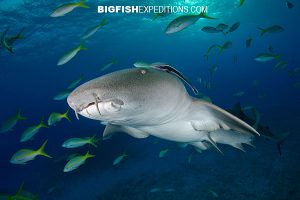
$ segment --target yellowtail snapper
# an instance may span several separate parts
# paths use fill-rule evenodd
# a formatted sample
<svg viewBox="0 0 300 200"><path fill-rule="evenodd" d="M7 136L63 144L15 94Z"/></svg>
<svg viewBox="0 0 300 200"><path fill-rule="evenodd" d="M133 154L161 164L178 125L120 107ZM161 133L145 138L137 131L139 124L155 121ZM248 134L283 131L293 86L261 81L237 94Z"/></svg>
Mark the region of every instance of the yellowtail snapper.
<svg viewBox="0 0 300 200"><path fill-rule="evenodd" d="M66 64L68 62L76 56L78 52L83 50L87 50L86 46L85 48L83 44L80 44L80 45L72 49L68 52L62 57L59 60L57 64L59 66Z"/></svg>
<svg viewBox="0 0 300 200"><path fill-rule="evenodd" d="M85 32L84 33L81 37L82 40L85 40L89 38L94 35L97 31L105 25L107 24L106 19L103 19L99 24L90 28Z"/></svg>
<svg viewBox="0 0 300 200"><path fill-rule="evenodd" d="M90 153L88 152L84 155L80 155L76 156L69 160L65 166L63 171L65 172L69 172L74 170L78 168L82 165L85 164L86 160L89 158L95 157L95 155L88 154Z"/></svg>
<svg viewBox="0 0 300 200"><path fill-rule="evenodd" d="M20 120L24 120L28 119L26 118L21 115L21 111L17 111L19 112L14 115L10 117L2 123L0 133L4 133L7 132L12 131L15 126L16 126L18 121Z"/></svg>
<svg viewBox="0 0 300 200"><path fill-rule="evenodd" d="M75 148L83 146L89 144L97 148L97 144L99 143L99 139L96 138L96 135L95 135L91 137L79 138L71 138L65 141L62 145L62 147L69 148Z"/></svg>
<svg viewBox="0 0 300 200"><path fill-rule="evenodd" d="M44 149L48 141L47 139L43 144L38 150L26 149L22 149L16 152L12 157L10 161L13 164L19 164L24 165L28 163L26 162L33 160L38 156L40 155L43 156L50 158L52 158L52 157L48 155L48 154L44 152Z"/></svg>
<svg viewBox="0 0 300 200"><path fill-rule="evenodd" d="M65 113L61 113L53 112L51 113L48 119L48 125L51 126L55 126L57 122L61 121L63 118L69 121L70 123L71 121L69 117L68 118L69 108Z"/></svg>
<svg viewBox="0 0 300 200"><path fill-rule="evenodd" d="M119 164L124 158L128 156L128 155L125 151L123 154L119 156L115 159L114 158L113 165L113 166Z"/></svg>
<svg viewBox="0 0 300 200"><path fill-rule="evenodd" d="M53 17L60 17L64 16L69 13L73 11L74 9L78 7L84 8L88 8L90 7L85 4L85 0L80 0L79 2L75 2L69 3L64 4L56 8L50 16Z"/></svg>
<svg viewBox="0 0 300 200"><path fill-rule="evenodd" d="M38 133L41 128L49 128L49 127L45 125L43 118L42 118L39 124L29 127L23 132L21 137L20 142L25 142L29 140L33 139L34 136Z"/></svg>
<svg viewBox="0 0 300 200"><path fill-rule="evenodd" d="M205 13L203 12L197 15L186 15L180 16L176 18L168 24L168 25L165 31L166 34L170 34L178 32L183 30L184 29L185 29L196 22L200 19L202 18L209 19L216 19L214 18L209 16Z"/></svg>

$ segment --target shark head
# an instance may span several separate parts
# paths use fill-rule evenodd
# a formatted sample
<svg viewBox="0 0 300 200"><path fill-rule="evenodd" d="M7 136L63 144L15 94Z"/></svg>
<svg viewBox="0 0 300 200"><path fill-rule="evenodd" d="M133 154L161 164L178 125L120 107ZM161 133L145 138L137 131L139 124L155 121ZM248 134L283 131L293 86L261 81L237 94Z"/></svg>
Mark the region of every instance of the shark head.
<svg viewBox="0 0 300 200"><path fill-rule="evenodd" d="M180 80L175 76L160 70L145 68L134 68L132 69L127 69L114 72L89 81L83 84L77 88L69 95L67 100L69 105L75 112L78 117L78 114L91 119L126 125L151 123L156 124L170 118L172 112L176 112L186 100L189 96Z"/></svg>

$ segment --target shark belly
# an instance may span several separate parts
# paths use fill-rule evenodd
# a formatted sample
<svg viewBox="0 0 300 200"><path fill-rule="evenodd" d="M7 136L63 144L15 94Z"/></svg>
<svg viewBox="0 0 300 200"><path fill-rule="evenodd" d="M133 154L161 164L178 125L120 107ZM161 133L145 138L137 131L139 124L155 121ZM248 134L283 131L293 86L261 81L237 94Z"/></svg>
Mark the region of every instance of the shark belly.
<svg viewBox="0 0 300 200"><path fill-rule="evenodd" d="M194 129L191 124L190 121L186 121L183 120L179 121L173 121L165 124L154 126L149 126L139 127L138 129L143 130L141 131L146 132L153 136L163 139L176 142L191 143L189 142L201 141L204 135L203 133Z"/></svg>

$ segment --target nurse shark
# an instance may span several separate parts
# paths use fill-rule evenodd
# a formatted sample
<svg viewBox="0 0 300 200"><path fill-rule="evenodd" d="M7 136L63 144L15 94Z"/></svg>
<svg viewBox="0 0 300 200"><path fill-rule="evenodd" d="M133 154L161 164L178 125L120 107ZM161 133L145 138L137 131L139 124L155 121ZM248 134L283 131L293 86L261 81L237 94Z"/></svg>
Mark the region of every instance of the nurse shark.
<svg viewBox="0 0 300 200"><path fill-rule="evenodd" d="M80 115L92 119L101 121L107 125L103 133L103 137L107 138L116 132L124 132L136 138L145 138L151 135L163 139L180 143L191 145L200 150L205 150L213 147L220 152L223 153L217 144L226 144L244 151L243 143L252 146L254 137L259 134L255 129L243 121L219 107L203 100L190 96L187 91L181 79L165 70L160 70L157 66L154 68L131 68L113 72L102 76L87 82L79 86L68 96L67 101L69 105L75 112L76 116Z"/></svg>

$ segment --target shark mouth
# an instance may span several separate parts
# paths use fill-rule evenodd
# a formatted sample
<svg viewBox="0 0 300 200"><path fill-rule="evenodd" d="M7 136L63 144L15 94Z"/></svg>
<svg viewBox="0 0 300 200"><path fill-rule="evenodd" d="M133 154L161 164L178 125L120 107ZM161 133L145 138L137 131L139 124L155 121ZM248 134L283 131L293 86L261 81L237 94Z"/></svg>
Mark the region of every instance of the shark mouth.
<svg viewBox="0 0 300 200"><path fill-rule="evenodd" d="M74 110L76 118L79 120L79 114L83 111L85 110L87 114L91 117L95 117L93 116L88 112L88 108L92 106L96 106L97 111L101 117L102 115L100 111L99 106L98 104L104 102L102 101L101 101L99 97L94 93L93 95L94 99L94 101L87 104L88 105L83 105L79 106L79 108L76 107Z"/></svg>

